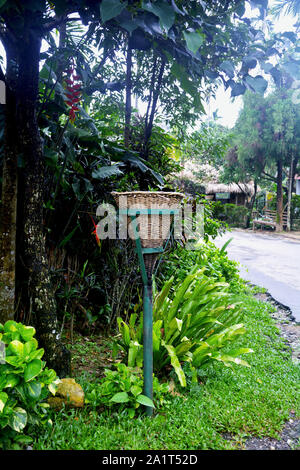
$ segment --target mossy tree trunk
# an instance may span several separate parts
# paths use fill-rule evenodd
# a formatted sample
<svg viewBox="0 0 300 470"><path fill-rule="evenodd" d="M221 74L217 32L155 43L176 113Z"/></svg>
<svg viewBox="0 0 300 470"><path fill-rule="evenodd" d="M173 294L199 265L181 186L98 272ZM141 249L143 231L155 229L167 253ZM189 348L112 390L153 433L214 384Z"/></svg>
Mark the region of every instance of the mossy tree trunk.
<svg viewBox="0 0 300 470"><path fill-rule="evenodd" d="M6 84L5 126L5 142L2 181L1 212L0 221L1 221L0 236L0 323L3 323L14 318L15 306L15 279L16 257L16 232L18 175L17 174L17 156L18 154L16 136L16 104L15 95L12 90L16 87L16 74L15 51L13 44L6 44L6 55L7 63L5 80Z"/></svg>
<svg viewBox="0 0 300 470"><path fill-rule="evenodd" d="M39 78L39 66L41 38L36 25L30 23L30 18L26 18L22 34L15 44L16 54L15 58L17 78L16 86L11 88L10 92L15 95L16 107L16 123L15 136L21 158L24 164L22 194L19 192L19 203L21 207L22 220L18 220L18 228L21 232L21 255L28 288L28 297L31 313L32 322L36 328L40 346L45 349L45 357L48 367L54 368L61 377L65 376L70 374L70 353L62 344L59 333L56 311L56 304L47 261L43 222L44 161L42 143L37 121L38 90Z"/></svg>

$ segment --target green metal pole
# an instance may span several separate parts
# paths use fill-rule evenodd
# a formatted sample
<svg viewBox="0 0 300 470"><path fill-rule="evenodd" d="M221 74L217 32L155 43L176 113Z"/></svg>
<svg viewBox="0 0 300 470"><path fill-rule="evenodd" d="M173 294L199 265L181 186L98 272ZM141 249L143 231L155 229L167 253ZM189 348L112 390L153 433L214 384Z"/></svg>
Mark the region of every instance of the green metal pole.
<svg viewBox="0 0 300 470"><path fill-rule="evenodd" d="M152 281L148 280L148 284L144 284L143 297L143 345L144 379L144 395L153 400L153 328L152 321L153 323L152 302ZM153 407L145 406L147 416L152 416L153 412Z"/></svg>

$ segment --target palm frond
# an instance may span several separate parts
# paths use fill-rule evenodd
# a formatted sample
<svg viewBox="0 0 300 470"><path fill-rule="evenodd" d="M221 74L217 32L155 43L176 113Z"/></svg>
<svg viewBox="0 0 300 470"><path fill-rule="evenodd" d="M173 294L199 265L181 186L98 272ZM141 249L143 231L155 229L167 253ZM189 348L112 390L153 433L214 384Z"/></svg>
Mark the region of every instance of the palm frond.
<svg viewBox="0 0 300 470"><path fill-rule="evenodd" d="M276 4L273 6L271 10L275 18L278 19L280 16L285 15L300 16L300 0L277 0Z"/></svg>

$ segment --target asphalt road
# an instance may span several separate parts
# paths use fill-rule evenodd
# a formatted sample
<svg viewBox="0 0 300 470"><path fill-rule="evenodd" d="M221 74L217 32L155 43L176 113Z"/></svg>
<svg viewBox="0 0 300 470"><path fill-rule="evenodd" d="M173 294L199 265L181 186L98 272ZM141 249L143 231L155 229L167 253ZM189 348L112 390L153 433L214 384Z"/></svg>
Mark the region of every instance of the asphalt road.
<svg viewBox="0 0 300 470"><path fill-rule="evenodd" d="M300 242L287 239L283 237L264 234L239 231L233 231L225 234L213 241L220 249L228 239L234 237L227 248L228 257L241 263L240 273L242 277L252 283L266 288L269 293L278 301L291 309L296 321L300 323Z"/></svg>

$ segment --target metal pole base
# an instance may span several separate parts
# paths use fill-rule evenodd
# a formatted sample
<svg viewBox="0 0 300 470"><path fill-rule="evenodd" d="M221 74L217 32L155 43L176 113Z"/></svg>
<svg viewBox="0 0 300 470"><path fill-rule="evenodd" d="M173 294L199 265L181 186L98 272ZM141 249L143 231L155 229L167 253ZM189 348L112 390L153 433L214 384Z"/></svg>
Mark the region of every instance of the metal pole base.
<svg viewBox="0 0 300 470"><path fill-rule="evenodd" d="M153 319L152 308L152 282L144 285L143 294L143 351L144 375L144 395L153 400L153 328L152 323ZM145 409L147 416L152 416L153 412L153 408L146 405Z"/></svg>

